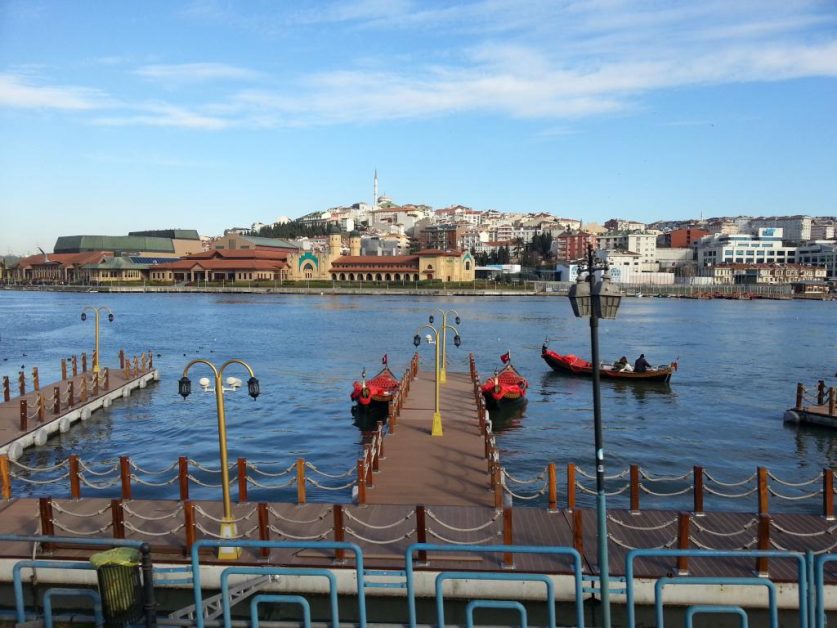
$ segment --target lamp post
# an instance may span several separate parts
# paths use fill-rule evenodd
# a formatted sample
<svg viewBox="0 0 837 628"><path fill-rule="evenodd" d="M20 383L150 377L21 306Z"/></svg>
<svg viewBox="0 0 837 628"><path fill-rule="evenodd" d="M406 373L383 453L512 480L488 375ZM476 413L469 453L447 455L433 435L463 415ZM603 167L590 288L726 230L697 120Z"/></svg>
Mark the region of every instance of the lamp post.
<svg viewBox="0 0 837 628"><path fill-rule="evenodd" d="M440 332L444 333L444 326L440 331L428 323L417 329L413 340L414 344L417 348L421 345L421 336L419 332L424 328L428 328L434 333L433 340L428 334L428 342L435 343L435 371L434 375L435 399L431 436L443 436L443 431L440 410L440 393L439 389L440 381L440 365L439 354ZM448 327L455 332L454 344L458 348L461 344L461 338L455 327Z"/></svg>
<svg viewBox="0 0 837 628"><path fill-rule="evenodd" d="M217 368L214 364L204 359L195 359L187 364L178 383L178 392L185 399L191 392L191 382L188 376L189 369L194 365L199 363L207 365L213 371L214 379L217 414L223 502L223 517L220 536L226 538L234 538L237 534L236 525L232 515L227 449L226 427L224 401L223 374L226 368L232 364L239 364L246 368L250 375L248 382L248 394L255 400L260 393L259 383L251 367L241 359L230 359ZM218 559L237 559L241 552L241 548L219 547ZM204 390L211 390L207 386Z"/></svg>
<svg viewBox="0 0 837 628"><path fill-rule="evenodd" d="M588 244L587 251L586 277L582 277L580 267L577 283L570 288L569 297L575 317L589 317L591 335L593 388L593 402L596 478L597 496L596 500L598 555L601 605L602 603L602 627L610 628L611 622L609 592L608 541L607 535L604 460L600 395L600 366L598 336L598 318L615 319L621 300L621 294L618 288L611 284L607 272L608 264L594 265L593 246ZM603 271L601 278L597 280L595 276L596 271Z"/></svg>
<svg viewBox="0 0 837 628"><path fill-rule="evenodd" d="M446 383L446 329L455 329L452 327L447 325L447 316L452 313L455 314L455 324L459 326L461 319L456 310L452 310L444 311L439 309L435 311L439 311L442 315L441 342L442 342L441 351L441 366L439 374L440 376L440 383L442 384ZM432 313L429 317L429 323L434 324L434 317Z"/></svg>
<svg viewBox="0 0 837 628"><path fill-rule="evenodd" d="M81 320L86 322L87 316L87 311L89 310L95 313L95 345L92 369L94 373L98 374L100 370L99 365L99 340L100 334L99 329L100 315L103 310L108 311L108 321L111 322L114 320L114 315L108 306L102 306L97 308L92 306L85 306L81 314Z"/></svg>

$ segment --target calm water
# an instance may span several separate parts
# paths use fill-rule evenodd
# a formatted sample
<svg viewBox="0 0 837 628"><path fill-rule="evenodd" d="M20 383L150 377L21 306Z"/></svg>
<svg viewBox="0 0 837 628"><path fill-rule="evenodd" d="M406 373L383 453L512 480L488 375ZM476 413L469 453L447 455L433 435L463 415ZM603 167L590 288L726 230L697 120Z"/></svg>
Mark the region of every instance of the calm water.
<svg viewBox="0 0 837 628"><path fill-rule="evenodd" d="M261 382L262 394L255 403L242 391L226 395L230 457L273 462L272 471L302 456L329 472L348 470L358 456L362 438L350 414L349 389L363 367L375 373L385 352L395 373L402 373L413 350L412 336L436 307L455 308L461 316L463 345L458 351L449 343L450 370L467 371L467 353L473 352L484 377L500 365L499 356L510 349L515 366L530 379L529 403L520 415L506 418L497 428L503 463L515 477L532 478L550 461L557 462L563 495L563 465L573 461L589 471L593 448L591 381L553 374L540 357L540 346L547 335L553 349L589 357L589 329L585 320L575 319L565 298L425 298L255 295L135 295L31 293L0 291L0 374L15 378L20 367L39 366L42 383L59 378L60 357L92 350L93 324L78 319L83 305L109 305L116 314L115 323L102 325L102 363L115 365L120 346L131 355L152 348L162 381L138 393L23 456L22 463L41 466L75 453L89 463L127 455L144 468L162 469L183 454L217 468L217 438L214 396L200 391L196 380L209 373L200 366L191 371L194 394L185 402L177 394L177 380L187 361L202 356L218 363L235 356L250 362ZM837 463L834 432L819 428L783 425L782 412L793 404L796 381L834 383L837 366L837 306L832 303L780 301L705 301L643 298L625 299L617 321L601 321L600 336L603 360L643 353L656 365L679 357L681 367L670 386L602 383L602 401L608 474L636 463L653 474L680 475L699 463L721 480L745 479L760 464L784 479L802 481ZM432 368L432 346L422 345L422 368ZM314 499L334 499L334 494L315 494ZM244 371L228 371L246 380Z"/></svg>

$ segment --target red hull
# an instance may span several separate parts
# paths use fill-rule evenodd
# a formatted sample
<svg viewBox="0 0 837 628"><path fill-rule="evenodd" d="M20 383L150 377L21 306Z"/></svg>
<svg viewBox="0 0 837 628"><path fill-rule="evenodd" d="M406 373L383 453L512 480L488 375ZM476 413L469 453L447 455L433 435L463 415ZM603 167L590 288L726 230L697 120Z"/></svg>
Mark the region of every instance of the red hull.
<svg viewBox="0 0 837 628"><path fill-rule="evenodd" d="M371 379L360 382L355 381L353 384L353 389L350 395L351 399L362 406L367 406L374 402L386 404L393 396L397 390L400 382L386 366L380 372Z"/></svg>
<svg viewBox="0 0 837 628"><path fill-rule="evenodd" d="M600 377L604 379L611 379L623 381L669 382L673 373L677 368L675 361L669 365L643 372L630 372L613 370L610 366L603 366L600 370ZM570 354L564 355L559 354L542 346L542 358L555 371L578 376L591 376L593 366L591 362Z"/></svg>
<svg viewBox="0 0 837 628"><path fill-rule="evenodd" d="M481 391L486 401L487 405L494 406L504 403L516 402L525 398L528 382L525 378L516 371L510 362L501 370L496 375L489 378L481 385Z"/></svg>

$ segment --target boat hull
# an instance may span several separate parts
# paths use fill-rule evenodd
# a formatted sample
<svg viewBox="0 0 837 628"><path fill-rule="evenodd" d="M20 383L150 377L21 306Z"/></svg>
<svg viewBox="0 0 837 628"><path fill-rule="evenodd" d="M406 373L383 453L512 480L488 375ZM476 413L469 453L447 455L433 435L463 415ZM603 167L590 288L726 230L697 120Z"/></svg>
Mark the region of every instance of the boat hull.
<svg viewBox="0 0 837 628"><path fill-rule="evenodd" d="M669 382L676 368L673 364L668 366L655 369L651 371L639 372L616 371L608 367L601 368L599 372L601 379L628 382L652 382L665 383ZM587 377L592 376L593 368L591 363L581 360L571 360L564 356L548 349L542 348L542 358L554 371L574 376Z"/></svg>

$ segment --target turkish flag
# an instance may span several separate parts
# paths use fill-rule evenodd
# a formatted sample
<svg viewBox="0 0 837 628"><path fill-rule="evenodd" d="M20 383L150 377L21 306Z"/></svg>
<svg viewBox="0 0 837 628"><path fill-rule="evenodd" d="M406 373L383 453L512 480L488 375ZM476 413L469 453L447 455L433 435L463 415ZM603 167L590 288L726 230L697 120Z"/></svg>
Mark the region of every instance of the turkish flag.
<svg viewBox="0 0 837 628"><path fill-rule="evenodd" d="M500 356L501 361L505 364L509 362L510 360L510 352L506 352L506 353Z"/></svg>
<svg viewBox="0 0 837 628"><path fill-rule="evenodd" d="M382 363L387 366L388 360L387 354L384 354L382 359Z"/></svg>

